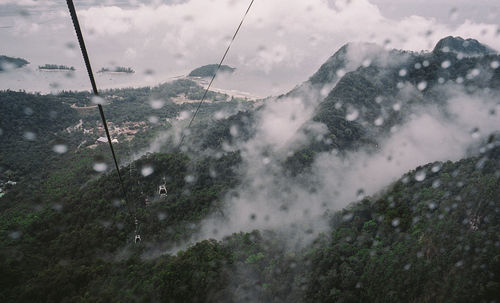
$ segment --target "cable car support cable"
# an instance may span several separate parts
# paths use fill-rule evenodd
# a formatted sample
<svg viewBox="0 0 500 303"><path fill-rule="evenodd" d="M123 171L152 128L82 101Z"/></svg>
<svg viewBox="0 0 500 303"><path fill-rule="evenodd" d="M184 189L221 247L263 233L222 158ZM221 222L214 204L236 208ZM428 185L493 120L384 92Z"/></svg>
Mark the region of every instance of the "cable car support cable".
<svg viewBox="0 0 500 303"><path fill-rule="evenodd" d="M190 128L195 118L198 113L201 106L204 101L211 86L215 79L217 74L223 63L225 59L243 24L245 19L249 12L255 0L251 0L251 1L237 28L235 32L218 65L206 89L205 90L201 100L198 104L197 108L186 129ZM185 138L185 133L183 132L180 142L177 147L181 146Z"/></svg>

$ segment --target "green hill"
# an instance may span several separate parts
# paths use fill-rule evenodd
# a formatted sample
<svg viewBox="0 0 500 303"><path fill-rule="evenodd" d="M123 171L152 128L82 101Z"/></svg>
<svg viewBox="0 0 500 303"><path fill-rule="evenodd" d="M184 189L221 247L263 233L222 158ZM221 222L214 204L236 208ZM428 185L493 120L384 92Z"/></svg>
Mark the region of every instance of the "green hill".
<svg viewBox="0 0 500 303"><path fill-rule="evenodd" d="M213 77L217 70L218 64L210 64L212 65L207 65L200 67L197 68L191 71L188 76L193 77ZM233 73L235 69L229 66L225 65L221 65L219 71L224 73Z"/></svg>

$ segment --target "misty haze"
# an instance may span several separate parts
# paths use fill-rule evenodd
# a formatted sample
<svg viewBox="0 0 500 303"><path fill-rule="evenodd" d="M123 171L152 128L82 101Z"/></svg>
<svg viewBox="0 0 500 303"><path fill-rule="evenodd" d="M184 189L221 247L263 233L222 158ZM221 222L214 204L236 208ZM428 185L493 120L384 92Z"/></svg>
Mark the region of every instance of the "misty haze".
<svg viewBox="0 0 500 303"><path fill-rule="evenodd" d="M0 177L0 301L5 302L498 302L500 295L500 2L491 1L421 1L417 3L392 0L297 0L283 1L241 0L110 0L106 1L0 0Z"/></svg>

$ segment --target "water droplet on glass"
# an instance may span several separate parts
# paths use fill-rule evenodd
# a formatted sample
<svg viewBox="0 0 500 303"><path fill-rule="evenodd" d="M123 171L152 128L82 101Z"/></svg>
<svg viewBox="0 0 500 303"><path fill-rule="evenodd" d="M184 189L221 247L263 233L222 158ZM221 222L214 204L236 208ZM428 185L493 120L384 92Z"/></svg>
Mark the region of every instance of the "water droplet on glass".
<svg viewBox="0 0 500 303"><path fill-rule="evenodd" d="M36 134L30 131L28 131L24 132L24 135L23 135L26 140L30 141L34 141L36 138Z"/></svg>
<svg viewBox="0 0 500 303"><path fill-rule="evenodd" d="M404 270L406 270L406 271L410 269L411 268L411 264L407 264L404 266Z"/></svg>
<svg viewBox="0 0 500 303"><path fill-rule="evenodd" d="M158 99L156 100L152 100L150 101L150 105L153 109L158 110L156 109L160 109L164 106L165 102L165 101Z"/></svg>
<svg viewBox="0 0 500 303"><path fill-rule="evenodd" d="M399 226L400 222L400 219L398 218L394 218L391 223L393 227L395 227Z"/></svg>
<svg viewBox="0 0 500 303"><path fill-rule="evenodd" d="M473 79L479 75L480 74L480 70L476 68L475 68L471 70L470 70L468 74L467 75L467 79L471 80L472 79Z"/></svg>
<svg viewBox="0 0 500 303"><path fill-rule="evenodd" d="M91 102L94 104L99 105L103 105L107 104L106 100L103 98L98 96L94 96L91 98Z"/></svg>
<svg viewBox="0 0 500 303"><path fill-rule="evenodd" d="M399 76L401 77L405 77L407 74L407 70L405 69L401 69L399 72Z"/></svg>
<svg viewBox="0 0 500 303"><path fill-rule="evenodd" d="M365 197L365 193L364 189L361 188L357 190L357 194L356 195L358 200L360 200L364 198Z"/></svg>
<svg viewBox="0 0 500 303"><path fill-rule="evenodd" d="M102 162L95 162L93 165L93 169L98 172L103 172L107 170L108 165L106 163Z"/></svg>
<svg viewBox="0 0 500 303"><path fill-rule="evenodd" d="M377 126L381 126L383 124L384 120L382 117L378 117L374 122L375 125Z"/></svg>
<svg viewBox="0 0 500 303"><path fill-rule="evenodd" d="M415 173L415 180L419 182L424 181L426 177L426 171L423 169L420 170Z"/></svg>
<svg viewBox="0 0 500 303"><path fill-rule="evenodd" d="M365 67L369 67L371 65L372 61L370 59L366 59L362 62L362 66Z"/></svg>
<svg viewBox="0 0 500 303"><path fill-rule="evenodd" d="M349 107L346 113L346 120L351 121L353 121L357 119L359 115L359 111L355 108Z"/></svg>
<svg viewBox="0 0 500 303"><path fill-rule="evenodd" d="M59 154L61 154L66 153L68 149L67 145L63 144L57 144L53 146L53 151Z"/></svg>
<svg viewBox="0 0 500 303"><path fill-rule="evenodd" d="M434 210L437 206L438 205L434 202L430 202L428 203L428 207L430 210Z"/></svg>
<svg viewBox="0 0 500 303"><path fill-rule="evenodd" d="M424 60L422 63L422 64L424 67L428 67L430 64L428 60Z"/></svg>
<svg viewBox="0 0 500 303"><path fill-rule="evenodd" d="M415 63L414 67L416 68L414 69L418 69L417 70L422 68L422 64L420 63Z"/></svg>
<svg viewBox="0 0 500 303"><path fill-rule="evenodd" d="M141 168L141 174L145 177L149 176L150 175L154 172L154 168L152 166L148 165Z"/></svg>
<svg viewBox="0 0 500 303"><path fill-rule="evenodd" d="M425 90L427 86L427 82L426 81L422 81L418 83L417 88L421 91Z"/></svg>
<svg viewBox="0 0 500 303"><path fill-rule="evenodd" d="M441 67L444 69L446 69L451 66L451 62L448 60L446 60L441 63Z"/></svg>
<svg viewBox="0 0 500 303"><path fill-rule="evenodd" d="M456 79L456 83L460 84L464 82L464 78L462 77L457 77Z"/></svg>
<svg viewBox="0 0 500 303"><path fill-rule="evenodd" d="M480 133L479 128L475 127L477 128L473 128L471 131L471 134L472 138L477 139L480 137Z"/></svg>
<svg viewBox="0 0 500 303"><path fill-rule="evenodd" d="M399 103L397 103L392 106L392 107L394 111L399 111L401 108L401 104Z"/></svg>
<svg viewBox="0 0 500 303"><path fill-rule="evenodd" d="M353 217L353 213L348 213L343 216L343 221L348 222L346 221L350 221Z"/></svg>
<svg viewBox="0 0 500 303"><path fill-rule="evenodd" d="M230 130L230 132L231 136L236 137L237 137L239 132L238 131L238 127L235 125L231 125Z"/></svg>
<svg viewBox="0 0 500 303"><path fill-rule="evenodd" d="M336 71L336 73L337 77L341 78L342 77L347 73L342 69L340 69Z"/></svg>
<svg viewBox="0 0 500 303"><path fill-rule="evenodd" d="M437 163L433 165L431 169L432 172L435 173L439 172L442 166L442 164L441 163Z"/></svg>
<svg viewBox="0 0 500 303"><path fill-rule="evenodd" d="M195 177L192 175L189 175L185 176L185 181L188 183L193 183L195 181Z"/></svg>
<svg viewBox="0 0 500 303"><path fill-rule="evenodd" d="M10 232L9 235L10 238L14 240L16 240L20 238L22 234L22 232L18 231L13 231L15 232Z"/></svg>
<svg viewBox="0 0 500 303"><path fill-rule="evenodd" d="M499 61L492 61L490 65L490 66L492 69L496 69L500 67L500 65Z"/></svg>
<svg viewBox="0 0 500 303"><path fill-rule="evenodd" d="M149 116L148 119L149 122L153 124L157 124L159 122L159 118L158 117L153 115L154 116Z"/></svg>
<svg viewBox="0 0 500 303"><path fill-rule="evenodd" d="M27 107L24 109L24 114L29 116L33 114L34 112L31 108Z"/></svg>

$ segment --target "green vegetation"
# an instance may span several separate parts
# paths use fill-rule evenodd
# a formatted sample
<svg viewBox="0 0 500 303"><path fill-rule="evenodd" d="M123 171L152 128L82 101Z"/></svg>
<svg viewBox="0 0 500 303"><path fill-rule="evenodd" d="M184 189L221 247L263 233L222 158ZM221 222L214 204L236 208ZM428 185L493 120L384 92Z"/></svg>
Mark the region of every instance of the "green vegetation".
<svg viewBox="0 0 500 303"><path fill-rule="evenodd" d="M213 77L217 70L218 64L209 64L211 65L207 65L200 67L199 67L190 72L188 76L193 77ZM221 65L219 72L233 73L235 69L235 68L225 65Z"/></svg>
<svg viewBox="0 0 500 303"><path fill-rule="evenodd" d="M71 71L75 71L75 69L73 66L69 67L64 65L50 64L46 64L42 66L39 66L38 69L41 70L56 70Z"/></svg>
<svg viewBox="0 0 500 303"><path fill-rule="evenodd" d="M201 221L210 217L222 222L227 219L228 197L239 197L238 189L247 182L245 150L225 148L255 138L262 108L238 99L204 104L181 149L168 138L164 146L120 167L127 194L124 198L106 145L95 145L100 119L89 92L63 92L55 96L4 91L0 93L0 186L7 180L19 181L17 185L9 185L0 202L0 302L442 302L491 302L498 299L500 292L500 213L498 205L500 194L500 143L496 134L491 135L478 154L456 162L430 163L408 172L381 192L350 204L342 210L326 209L321 218L326 225L317 230L306 230L311 239L291 246L289 230L258 230L236 233L219 240L207 239L185 247L186 242L199 233L219 235L219 230L201 230ZM317 94L318 105L311 121L307 121L300 130L309 139L311 123L324 125L324 135L284 155L280 164L287 178L309 182L311 165L318 154L336 149L341 156L365 147L369 153L378 150L378 140L412 113L413 105L431 103L439 107L447 99L438 89L440 81L456 81L461 75L468 93L483 89L498 90L499 68L491 72L491 79L466 77L473 68L487 68L497 54L459 60L445 52L407 54L407 60L389 67L374 63L339 77L335 71L345 64L345 47L323 66L304 86L315 89L331 81L339 81L326 95ZM132 153L145 148L175 123L182 125L181 113L196 110L198 103L179 100L199 101L205 89L192 81L184 79L152 87L102 91L109 125L131 128L133 136L117 132L115 148L120 160L133 159ZM389 110L399 98L397 84L402 79L413 86L424 80L428 84L397 111ZM140 223L141 244L133 244L136 217ZM209 92L207 101L228 100L228 95ZM358 110L359 119L349 119L348 104ZM98 174L94 168L96 161L107 164L108 169ZM158 194L159 184L166 185L169 194L164 198ZM385 123L375 126L370 123L382 114ZM444 59L452 64L446 70L440 67ZM305 91L297 89L288 95L299 96ZM57 146L64 146L68 149L59 154ZM407 69L404 77L399 74L400 69ZM424 170L425 178L415 177ZM429 63L416 68L424 59Z"/></svg>
<svg viewBox="0 0 500 303"><path fill-rule="evenodd" d="M135 73L135 71L130 67L126 67L116 66L118 67L110 68L106 68L104 67L99 70L98 73L114 72L119 73Z"/></svg>

